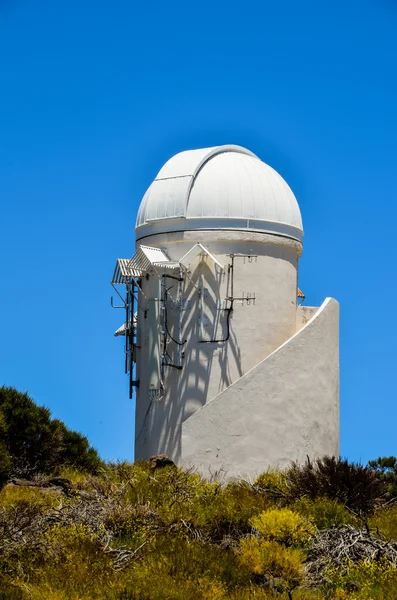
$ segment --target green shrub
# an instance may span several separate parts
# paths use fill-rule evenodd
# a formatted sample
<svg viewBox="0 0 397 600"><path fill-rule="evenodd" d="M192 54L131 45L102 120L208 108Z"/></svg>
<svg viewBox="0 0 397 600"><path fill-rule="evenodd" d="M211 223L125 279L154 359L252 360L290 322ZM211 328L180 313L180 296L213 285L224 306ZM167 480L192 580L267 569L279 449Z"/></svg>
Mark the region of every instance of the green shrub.
<svg viewBox="0 0 397 600"><path fill-rule="evenodd" d="M102 464L97 453L89 444L87 439L80 434L69 430L61 421L51 418L50 412L47 408L38 406L26 393L21 393L14 388L2 386L0 392L0 483L12 476L29 477L37 473L52 473L67 465L89 472L97 473Z"/></svg>
<svg viewBox="0 0 397 600"><path fill-rule="evenodd" d="M387 491L387 486L383 477L371 468L333 457L325 457L312 462L308 459L304 465L295 464L286 471L288 494L290 501L303 497L314 499L324 497L334 500L358 512L367 513L373 509L376 500L385 495Z"/></svg>
<svg viewBox="0 0 397 600"><path fill-rule="evenodd" d="M12 468L12 459L11 455L8 450L6 443L7 433L7 425L5 416L0 406L0 485L6 480L8 475Z"/></svg>
<svg viewBox="0 0 397 600"><path fill-rule="evenodd" d="M233 482L223 487L212 483L212 490L207 492L200 500L198 506L195 501L192 506L191 518L196 527L203 528L212 539L221 540L224 536L239 537L250 532L252 526L249 520L254 516L269 508L272 504L268 498L262 494L257 492L254 488L245 482Z"/></svg>
<svg viewBox="0 0 397 600"><path fill-rule="evenodd" d="M29 597L28 593L22 589L17 585L11 582L8 576L0 575L0 600L27 600Z"/></svg>
<svg viewBox="0 0 397 600"><path fill-rule="evenodd" d="M339 527L345 525L359 526L360 522L358 518L351 513L345 506L337 501L326 498L317 498L313 500L307 497L304 497L297 500L290 505L290 508L311 521L320 529L325 529L333 527Z"/></svg>
<svg viewBox="0 0 397 600"><path fill-rule="evenodd" d="M298 549L287 548L274 541L265 541L253 536L249 536L242 540L240 544L241 553L239 558L242 566L254 574L263 578L265 582L274 587L280 591L291 591L304 582L304 568L303 563L306 557L305 553Z"/></svg>
<svg viewBox="0 0 397 600"><path fill-rule="evenodd" d="M233 482L223 486L218 483L209 483L195 473L168 467L152 470L146 462L139 462L133 465L125 464L111 465L109 477L115 484L122 481L129 481L125 490L126 498L131 504L146 504L162 523L169 525L183 521L194 529L198 529L204 537L208 536L219 541L225 536L237 537L250 532L251 526L249 522L250 518L271 506L270 500L246 482Z"/></svg>
<svg viewBox="0 0 397 600"><path fill-rule="evenodd" d="M393 456L388 457L381 457L368 463L370 468L379 473L383 475L383 477L387 483L390 496L397 497L397 458Z"/></svg>
<svg viewBox="0 0 397 600"><path fill-rule="evenodd" d="M368 524L370 528L376 530L385 538L393 542L397 542L397 506L380 507L368 520Z"/></svg>
<svg viewBox="0 0 397 600"><path fill-rule="evenodd" d="M258 476L253 485L256 490L266 495L275 502L283 502L287 496L287 491L288 493L286 474L282 471L275 471L269 470Z"/></svg>
<svg viewBox="0 0 397 600"><path fill-rule="evenodd" d="M5 486L0 492L0 510L18 510L19 507L26 506L30 508L37 507L38 510L43 511L49 510L56 507L59 503L58 499L55 493L52 493L56 490L38 488L27 486Z"/></svg>
<svg viewBox="0 0 397 600"><path fill-rule="evenodd" d="M397 567L381 559L379 560L364 561L359 564L354 564L348 565L343 574L331 568L327 571L327 576L329 583L326 587L327 596L336 600L393 600L396 598L397 582Z"/></svg>
<svg viewBox="0 0 397 600"><path fill-rule="evenodd" d="M271 541L276 541L288 545L302 545L308 542L315 533L316 529L310 522L299 514L289 509L286 508L282 509L270 509L251 519L250 523L261 535L264 540Z"/></svg>

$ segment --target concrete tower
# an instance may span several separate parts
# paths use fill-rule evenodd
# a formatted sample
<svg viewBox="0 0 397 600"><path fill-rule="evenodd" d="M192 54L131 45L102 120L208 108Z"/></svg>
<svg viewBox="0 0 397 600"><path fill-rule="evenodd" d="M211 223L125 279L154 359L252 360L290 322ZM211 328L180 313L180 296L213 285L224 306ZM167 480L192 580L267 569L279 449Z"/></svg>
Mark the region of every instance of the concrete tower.
<svg viewBox="0 0 397 600"><path fill-rule="evenodd" d="M328 297L320 307L300 307L297 296L298 260L302 251L302 221L298 204L290 188L280 175L248 150L237 146L221 146L183 152L171 158L162 168L144 196L138 214L135 232L137 251L132 259L119 259L113 281L127 286L127 321L117 333L126 335L127 369L136 388L136 418L135 455L137 459L164 452L180 465L197 467L204 475L221 472L225 477L255 475L270 466L284 466L292 460L303 461L307 456L339 455L339 305Z"/></svg>

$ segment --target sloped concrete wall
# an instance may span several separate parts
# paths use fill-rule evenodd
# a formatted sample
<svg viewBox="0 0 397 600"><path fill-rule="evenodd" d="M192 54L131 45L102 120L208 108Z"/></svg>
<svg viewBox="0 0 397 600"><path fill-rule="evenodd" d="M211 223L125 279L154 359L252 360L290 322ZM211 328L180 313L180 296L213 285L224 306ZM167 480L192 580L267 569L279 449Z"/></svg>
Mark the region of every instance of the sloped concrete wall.
<svg viewBox="0 0 397 600"><path fill-rule="evenodd" d="M182 425L182 461L184 466L194 466L205 476L217 473L224 477L245 476L254 477L268 468L276 466L283 467L293 461L303 462L307 455L312 458L324 455L339 455L339 305L336 300L328 298L303 328L269 356L189 417Z"/></svg>
<svg viewBox="0 0 397 600"><path fill-rule="evenodd" d="M313 317L316 312L318 311L319 307L307 306L297 306L296 317L296 332L298 332L303 326L307 324L309 320Z"/></svg>

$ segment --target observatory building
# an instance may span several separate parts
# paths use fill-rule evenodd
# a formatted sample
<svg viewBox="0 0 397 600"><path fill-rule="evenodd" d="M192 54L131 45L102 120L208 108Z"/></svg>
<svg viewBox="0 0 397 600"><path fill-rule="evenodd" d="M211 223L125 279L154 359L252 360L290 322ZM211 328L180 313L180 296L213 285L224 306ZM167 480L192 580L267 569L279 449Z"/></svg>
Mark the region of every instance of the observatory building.
<svg viewBox="0 0 397 600"><path fill-rule="evenodd" d="M339 306L336 300L327 297L320 307L303 306L304 296L298 287L298 261L302 251L303 228L299 206L291 189L279 174L250 151L239 146L227 145L182 152L174 156L163 166L143 197L136 220L136 252L132 258L118 259L112 282L123 298L121 305L126 311L125 323L114 333L125 337L126 372L130 375L130 396L136 390L135 458L139 459L165 453L179 465L196 467L203 475L253 476L269 468L324 455L339 456Z"/></svg>

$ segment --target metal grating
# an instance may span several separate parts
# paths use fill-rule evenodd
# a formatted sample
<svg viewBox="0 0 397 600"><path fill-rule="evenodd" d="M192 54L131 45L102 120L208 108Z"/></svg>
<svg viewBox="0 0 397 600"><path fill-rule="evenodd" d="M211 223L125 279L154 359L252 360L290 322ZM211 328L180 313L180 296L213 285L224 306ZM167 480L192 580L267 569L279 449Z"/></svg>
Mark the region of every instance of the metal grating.
<svg viewBox="0 0 397 600"><path fill-rule="evenodd" d="M131 259L117 259L115 268L111 282L113 284L122 284L126 283L132 279L130 278L139 277L143 275L142 271L134 268L130 266Z"/></svg>
<svg viewBox="0 0 397 600"><path fill-rule="evenodd" d="M118 259L116 265L111 283L114 284L126 284L134 278L139 278L146 274L152 267L160 267L170 269L174 269L180 267L179 263L171 261L161 249L147 246L140 246L137 250L134 256L130 259Z"/></svg>
<svg viewBox="0 0 397 600"><path fill-rule="evenodd" d="M168 257L163 250L158 248L141 245L137 252L138 253L140 249L145 257L149 260L151 265L155 267L160 267L170 269L179 268L180 266L179 262L174 261L170 261Z"/></svg>
<svg viewBox="0 0 397 600"><path fill-rule="evenodd" d="M142 245L137 250L134 256L129 260L128 267L140 272L143 274L149 271L153 267L175 268L175 263L172 263L167 256L161 249ZM178 262L176 266L179 266Z"/></svg>
<svg viewBox="0 0 397 600"><path fill-rule="evenodd" d="M169 259L165 253L160 249L155 247L151 247L142 245L137 249L137 255L141 251L150 262L151 264L155 264L159 262L169 262Z"/></svg>

